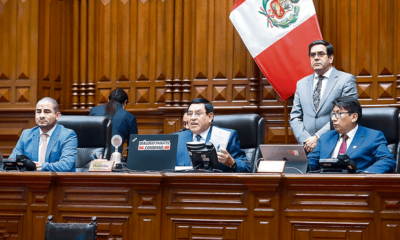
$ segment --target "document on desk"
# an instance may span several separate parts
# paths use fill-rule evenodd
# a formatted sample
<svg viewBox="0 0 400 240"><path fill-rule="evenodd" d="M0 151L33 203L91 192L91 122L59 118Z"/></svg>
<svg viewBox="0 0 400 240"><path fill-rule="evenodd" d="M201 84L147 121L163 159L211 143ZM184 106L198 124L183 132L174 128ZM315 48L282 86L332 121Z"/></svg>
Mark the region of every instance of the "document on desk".
<svg viewBox="0 0 400 240"><path fill-rule="evenodd" d="M217 151L220 148L227 149L227 146L230 138L231 132L213 126L211 136L209 141L213 143Z"/></svg>

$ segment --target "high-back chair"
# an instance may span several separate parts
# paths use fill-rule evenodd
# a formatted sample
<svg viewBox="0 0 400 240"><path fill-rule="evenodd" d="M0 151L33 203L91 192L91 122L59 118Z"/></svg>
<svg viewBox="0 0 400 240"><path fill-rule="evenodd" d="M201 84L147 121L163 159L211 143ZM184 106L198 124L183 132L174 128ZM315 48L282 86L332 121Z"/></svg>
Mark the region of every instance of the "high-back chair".
<svg viewBox="0 0 400 240"><path fill-rule="evenodd" d="M88 170L90 163L93 159L98 158L101 153L103 159L110 159L111 153L111 145L112 125L111 120L103 116L71 116L73 115L65 116L63 114L57 122L67 128L74 130L77 135L78 141L78 150L76 160L76 171L79 172Z"/></svg>
<svg viewBox="0 0 400 240"><path fill-rule="evenodd" d="M392 107L387 107L383 108L362 108L362 117L359 123L362 126L380 131L384 134L387 141L387 146L390 151L393 155L396 161L396 172L399 172L399 142L400 138L399 134L399 109Z"/></svg>
<svg viewBox="0 0 400 240"><path fill-rule="evenodd" d="M264 143L265 120L256 114L243 114L239 115L216 115L214 118L213 124L223 128L235 129L238 133L241 146L240 147L246 154L246 156L251 165L252 172L255 172L256 167L254 162L261 157L261 153L259 149L259 145Z"/></svg>
<svg viewBox="0 0 400 240"><path fill-rule="evenodd" d="M92 217L91 223L53 223L53 217L51 214L47 219L46 225L45 236L45 240L96 240L97 236L97 217Z"/></svg>

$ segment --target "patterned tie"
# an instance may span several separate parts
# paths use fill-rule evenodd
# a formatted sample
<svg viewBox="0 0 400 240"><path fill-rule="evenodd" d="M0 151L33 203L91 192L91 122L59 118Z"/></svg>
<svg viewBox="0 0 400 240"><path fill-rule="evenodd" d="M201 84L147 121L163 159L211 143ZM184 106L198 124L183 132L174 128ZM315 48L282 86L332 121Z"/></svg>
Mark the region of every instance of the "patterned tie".
<svg viewBox="0 0 400 240"><path fill-rule="evenodd" d="M41 151L41 156L40 163L45 163L45 158L47 147L47 136L49 136L45 133L41 134L41 135L43 143Z"/></svg>
<svg viewBox="0 0 400 240"><path fill-rule="evenodd" d="M194 136L196 137L198 143L199 141L200 143L201 137L200 135L199 135Z"/></svg>
<svg viewBox="0 0 400 240"><path fill-rule="evenodd" d="M314 90L313 97L313 102L315 109L318 109L320 101L320 97L322 85L322 80L326 77L322 76L318 76L318 81L316 86Z"/></svg>
<svg viewBox="0 0 400 240"><path fill-rule="evenodd" d="M343 140L339 151L339 154L345 154L347 150L347 142L346 142L348 138L349 137L345 134L342 135Z"/></svg>

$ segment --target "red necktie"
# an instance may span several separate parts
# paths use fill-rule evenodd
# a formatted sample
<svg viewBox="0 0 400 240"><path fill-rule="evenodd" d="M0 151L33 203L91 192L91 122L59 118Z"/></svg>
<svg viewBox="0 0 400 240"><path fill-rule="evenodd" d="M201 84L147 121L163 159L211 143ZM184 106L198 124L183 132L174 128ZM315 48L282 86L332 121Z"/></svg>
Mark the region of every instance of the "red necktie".
<svg viewBox="0 0 400 240"><path fill-rule="evenodd" d="M347 142L346 142L348 138L349 137L345 134L342 135L343 140L339 151L339 154L345 154L347 150Z"/></svg>

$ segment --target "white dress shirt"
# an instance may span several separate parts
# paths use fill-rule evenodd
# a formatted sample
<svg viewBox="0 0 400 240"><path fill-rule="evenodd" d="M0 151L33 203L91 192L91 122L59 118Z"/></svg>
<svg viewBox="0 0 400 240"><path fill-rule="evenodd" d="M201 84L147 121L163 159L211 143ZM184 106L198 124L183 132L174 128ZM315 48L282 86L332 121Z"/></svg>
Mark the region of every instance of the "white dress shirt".
<svg viewBox="0 0 400 240"><path fill-rule="evenodd" d="M42 136L40 135L44 132L39 128L40 133L39 140L40 138L39 143L38 161L40 162L41 158L41 154L43 143ZM57 125L57 123L53 128L46 133L48 135L47 138L47 144L49 144L49 139L50 141L51 136L55 129Z"/></svg>
<svg viewBox="0 0 400 240"><path fill-rule="evenodd" d="M326 88L327 83L331 73L333 69L332 66L328 71L323 74L322 76L324 76L324 79L322 80L322 84L321 88L320 97L322 99L323 94ZM316 87L319 79L318 80L319 74L318 76L315 72L314 77L313 85L313 89L314 91Z"/></svg>
<svg viewBox="0 0 400 240"><path fill-rule="evenodd" d="M210 129L210 126L207 130L200 134L199 134L201 137L200 142L201 142L205 143L207 138L208 133ZM197 135L193 133L193 142L197 142L197 138L196 137Z"/></svg>
<svg viewBox="0 0 400 240"><path fill-rule="evenodd" d="M346 134L348 137L346 141L347 147L346 151L347 150L351 144L352 140L353 140L356 133L358 129L358 123L355 128L354 128ZM339 137L338 141L334 150L331 155L332 158L337 158L337 156L338 154L343 141L343 139L342 135L343 135L342 133Z"/></svg>

